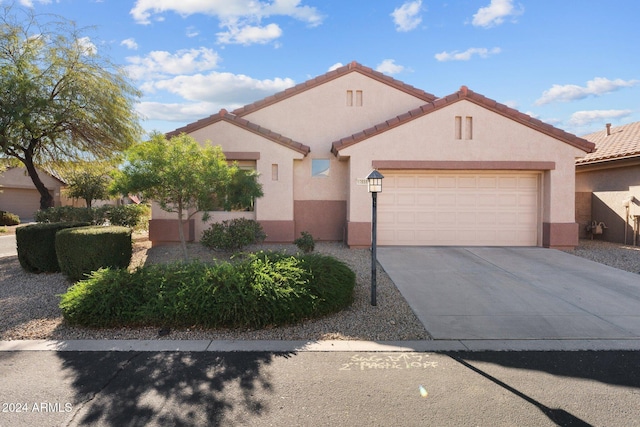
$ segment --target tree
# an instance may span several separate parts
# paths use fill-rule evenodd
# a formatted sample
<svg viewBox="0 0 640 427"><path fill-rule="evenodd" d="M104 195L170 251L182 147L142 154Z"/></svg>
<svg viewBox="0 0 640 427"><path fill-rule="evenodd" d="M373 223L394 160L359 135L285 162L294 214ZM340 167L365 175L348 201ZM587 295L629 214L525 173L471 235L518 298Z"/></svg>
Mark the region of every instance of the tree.
<svg viewBox="0 0 640 427"><path fill-rule="evenodd" d="M141 94L130 82L122 70L111 63L107 57L99 55L95 46L75 24L60 17L41 23L33 13L19 8L17 13L12 6L3 6L0 18L0 154L19 160L25 167L41 197L40 204L41 209L52 206L54 200L37 174L36 165L58 161L82 159L102 159L124 150L140 137L141 129L133 106Z"/></svg>
<svg viewBox="0 0 640 427"><path fill-rule="evenodd" d="M244 182L251 177L251 199L262 196L262 187L257 181L257 174L245 174L234 164L228 164L220 146L213 146L207 143L203 146L186 134L175 136L168 140L161 134L155 134L151 140L134 144L125 154L125 165L115 175L112 190L121 194L140 193L147 199L157 202L164 211L177 213L179 235L184 257L188 259L184 228L185 223L198 212L203 212L203 221L209 218L208 212L215 209L219 200L225 200L227 194L234 193L232 183L238 181L234 177L241 173L245 176L242 180Z"/></svg>
<svg viewBox="0 0 640 427"><path fill-rule="evenodd" d="M72 172L65 181L68 185L66 192L68 197L84 200L88 209L92 209L92 202L95 200L106 200L109 196L109 187L111 180L108 174L98 169L85 169Z"/></svg>

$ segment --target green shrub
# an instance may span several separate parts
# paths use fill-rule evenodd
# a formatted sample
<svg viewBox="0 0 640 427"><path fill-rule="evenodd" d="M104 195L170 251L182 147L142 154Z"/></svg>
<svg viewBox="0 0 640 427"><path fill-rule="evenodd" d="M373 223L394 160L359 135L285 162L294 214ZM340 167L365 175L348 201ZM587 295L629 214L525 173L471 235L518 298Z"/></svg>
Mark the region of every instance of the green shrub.
<svg viewBox="0 0 640 427"><path fill-rule="evenodd" d="M96 208L88 209L84 207L74 207L68 206L54 207L43 210L37 211L35 217L36 222L43 223L68 222L73 221L86 222L95 225L110 225L123 226L133 228L146 228L147 222L150 212L150 208L142 204L137 205L136 204L118 206L106 205Z"/></svg>
<svg viewBox="0 0 640 427"><path fill-rule="evenodd" d="M318 297L318 304L316 308L319 314L326 314L334 312L350 305L353 301L353 292L356 282L356 277L354 272L344 263L330 256L319 254L306 254L301 257L304 267L312 273L308 283L311 292Z"/></svg>
<svg viewBox="0 0 640 427"><path fill-rule="evenodd" d="M204 231L200 241L207 248L225 251L237 251L249 245L260 243L267 237L258 221L244 218L235 218L237 219L227 220L217 223L212 224L210 228Z"/></svg>
<svg viewBox="0 0 640 427"><path fill-rule="evenodd" d="M4 211L0 211L0 226L10 226L19 225L20 223L20 219L18 215Z"/></svg>
<svg viewBox="0 0 640 427"><path fill-rule="evenodd" d="M106 205L98 209L98 217L103 218L103 222L108 221L110 225L129 227L133 229L148 228L148 219L150 215L150 209L147 205L141 204L130 204L128 205L112 206Z"/></svg>
<svg viewBox="0 0 640 427"><path fill-rule="evenodd" d="M249 255L239 261L208 264L199 261L145 266L129 272L125 269L102 269L92 273L90 277L75 284L62 296L60 306L65 320L71 324L94 327L145 326L198 327L210 328L225 327L248 327L255 328L287 324L341 310L351 304L356 275L344 264L332 257L312 255L301 257L265 252Z"/></svg>
<svg viewBox="0 0 640 427"><path fill-rule="evenodd" d="M127 227L115 226L91 226L85 227L61 230L56 234L55 243L55 248L59 266L61 270L65 275L74 280L80 280L88 274L101 268L127 268L131 262L132 250L131 229Z"/></svg>
<svg viewBox="0 0 640 427"><path fill-rule="evenodd" d="M80 227L89 225L88 223L78 222L61 222L57 223L33 224L16 228L16 238L18 257L20 263L23 269L27 271L36 273L47 272L59 272L60 270L56 254L55 245L55 236L58 231L68 228Z"/></svg>
<svg viewBox="0 0 640 427"><path fill-rule="evenodd" d="M94 209L89 209L80 207L64 206L52 207L42 210L36 211L35 218L36 222L41 223L75 222L82 222L92 224L96 224L95 211Z"/></svg>
<svg viewBox="0 0 640 427"><path fill-rule="evenodd" d="M309 232L303 231L300 237L294 240L294 244L301 250L305 253L309 253L313 251L315 247L315 243L313 237Z"/></svg>

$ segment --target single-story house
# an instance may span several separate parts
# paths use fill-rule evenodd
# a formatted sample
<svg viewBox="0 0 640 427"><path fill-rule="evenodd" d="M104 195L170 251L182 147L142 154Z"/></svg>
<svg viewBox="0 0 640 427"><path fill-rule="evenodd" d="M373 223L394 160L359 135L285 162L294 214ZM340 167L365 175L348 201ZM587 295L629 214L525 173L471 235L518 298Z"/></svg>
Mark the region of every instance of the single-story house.
<svg viewBox="0 0 640 427"><path fill-rule="evenodd" d="M372 200L364 180L374 168L384 175L382 192L378 194L378 245L464 245L574 247L578 242L578 225L575 221L575 160L594 150L594 144L476 93L464 86L451 95L440 98L357 63L352 63L231 112L225 110L168 133L167 138L185 132L199 141L221 146L228 159L256 169L265 195L258 199L252 212L213 212L212 221L220 221L236 214L253 218L262 224L269 242L292 242L303 231L309 231L316 240L343 241L351 247L368 247L371 242ZM177 219L154 206L150 226L150 238L155 245L177 240ZM189 225L189 235L196 240L207 226L197 219Z"/></svg>
<svg viewBox="0 0 640 427"><path fill-rule="evenodd" d="M25 167L10 167L0 174L0 210L10 212L19 216L21 221L34 219L36 211L40 209L40 194L35 187L31 178L28 174ZM51 174L41 169L38 169L38 175L52 196L54 201L54 206L61 206L63 195L61 195L61 190L66 184L62 181Z"/></svg>
<svg viewBox="0 0 640 427"><path fill-rule="evenodd" d="M598 225L603 224L598 231L602 231L602 234L593 236L607 241L632 244L637 241L638 219L640 215L640 122L636 122L613 128L609 123L600 131L584 136L586 140L590 141L596 145L597 150L576 161L576 219L580 225L581 237L592 237L587 231L594 223Z"/></svg>

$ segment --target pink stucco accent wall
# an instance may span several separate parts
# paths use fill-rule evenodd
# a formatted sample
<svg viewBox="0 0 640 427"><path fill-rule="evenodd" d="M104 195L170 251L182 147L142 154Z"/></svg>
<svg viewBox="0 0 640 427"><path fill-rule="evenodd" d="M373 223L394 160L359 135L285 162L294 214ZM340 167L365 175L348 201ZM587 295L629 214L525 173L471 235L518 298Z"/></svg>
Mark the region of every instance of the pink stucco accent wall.
<svg viewBox="0 0 640 427"><path fill-rule="evenodd" d="M344 239L346 218L346 201L342 200L303 200L301 201L294 201L294 209L295 231L296 239L304 231L308 232L313 236L315 240L324 241L341 241Z"/></svg>
<svg viewBox="0 0 640 427"><path fill-rule="evenodd" d="M149 238L153 246L157 246L170 244L174 244L180 242L177 219L151 219L149 222ZM195 223L194 219L190 219L184 226L185 237L187 242L191 242L195 240Z"/></svg>
<svg viewBox="0 0 640 427"><path fill-rule="evenodd" d="M295 226L294 221L289 221L285 220L281 221L273 220L263 220L259 222L267 236L265 240L266 243L293 243Z"/></svg>
<svg viewBox="0 0 640 427"><path fill-rule="evenodd" d="M578 246L578 229L579 225L576 223L549 223L545 222L543 225L543 246L549 248L563 249L566 248L572 249Z"/></svg>
<svg viewBox="0 0 640 427"><path fill-rule="evenodd" d="M347 222L347 235L346 241L347 245L351 248L367 248L371 246L372 235L371 234L372 230L372 226L371 222Z"/></svg>

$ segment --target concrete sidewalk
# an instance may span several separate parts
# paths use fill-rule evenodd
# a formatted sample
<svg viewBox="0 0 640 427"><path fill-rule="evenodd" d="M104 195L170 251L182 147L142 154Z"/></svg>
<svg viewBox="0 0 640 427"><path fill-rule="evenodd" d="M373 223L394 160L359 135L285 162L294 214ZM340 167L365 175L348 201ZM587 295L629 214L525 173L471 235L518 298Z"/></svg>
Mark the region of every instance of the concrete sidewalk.
<svg viewBox="0 0 640 427"><path fill-rule="evenodd" d="M315 341L262 341L258 340L244 341L202 340L72 340L66 341L44 340L0 341L0 352L35 351L120 351L169 352L290 352L297 353L310 352L431 352L466 351L569 351L592 350L596 351L613 350L640 350L640 339L616 340L601 340L436 340L414 341L385 341L381 342L337 340Z"/></svg>
<svg viewBox="0 0 640 427"><path fill-rule="evenodd" d="M535 343L541 340L550 342L582 340L591 341L640 340L640 275L627 272L584 259L561 251L541 248L383 247L378 250L378 260L434 340L456 340L463 342L530 340Z"/></svg>

